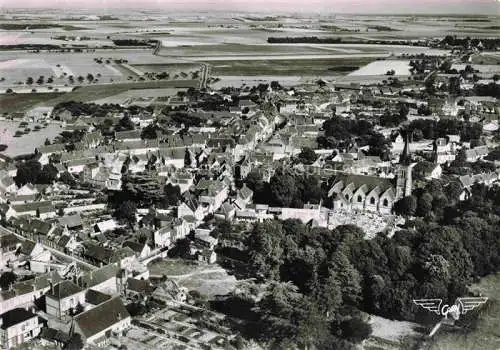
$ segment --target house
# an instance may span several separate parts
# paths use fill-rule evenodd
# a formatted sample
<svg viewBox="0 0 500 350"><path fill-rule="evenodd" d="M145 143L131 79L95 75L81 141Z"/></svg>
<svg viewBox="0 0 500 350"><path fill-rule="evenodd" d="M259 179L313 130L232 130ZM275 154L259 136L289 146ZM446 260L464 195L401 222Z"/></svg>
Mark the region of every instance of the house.
<svg viewBox="0 0 500 350"><path fill-rule="evenodd" d="M52 144L50 145L41 146L36 148L35 149L35 153L40 156L38 160L42 166L50 163L50 156L53 154L60 154L65 152L65 145L63 144Z"/></svg>
<svg viewBox="0 0 500 350"><path fill-rule="evenodd" d="M38 316L32 312L22 308L15 308L0 315L0 337L2 346L6 349L10 349L18 346L38 336L40 333L42 325L39 322Z"/></svg>
<svg viewBox="0 0 500 350"><path fill-rule="evenodd" d="M203 262L208 264L212 264L216 262L217 258L217 254L212 250L208 249L201 249L203 250L197 252L196 255L198 261Z"/></svg>
<svg viewBox="0 0 500 350"><path fill-rule="evenodd" d="M0 194L13 194L17 192L17 187L15 184L14 178L8 175L4 175L0 180Z"/></svg>
<svg viewBox="0 0 500 350"><path fill-rule="evenodd" d="M99 222L94 225L94 231L97 233L104 233L110 231L112 231L120 227L122 227L113 219L103 221Z"/></svg>
<svg viewBox="0 0 500 350"><path fill-rule="evenodd" d="M63 216L57 220L59 220L59 224L69 230L79 230L83 229L83 222L81 217L79 213L76 214Z"/></svg>
<svg viewBox="0 0 500 350"><path fill-rule="evenodd" d="M252 200L253 195L253 191L246 186L246 184L244 184L242 188L237 191L237 196L242 202L246 204L250 204Z"/></svg>
<svg viewBox="0 0 500 350"><path fill-rule="evenodd" d="M488 156L489 151L487 146L480 146L473 148L465 151L466 159L467 162L475 162L479 160L484 158L487 154Z"/></svg>
<svg viewBox="0 0 500 350"><path fill-rule="evenodd" d="M61 278L57 272L51 272L49 273L43 274L31 279L14 283L12 285L10 290L0 292L0 314L16 308L24 308L31 307L34 301L43 296L50 288L50 284L59 282Z"/></svg>
<svg viewBox="0 0 500 350"><path fill-rule="evenodd" d="M39 201L35 202L23 204L19 204L11 205L7 211L5 215L6 219L8 220L13 217L30 216L38 216L43 219L57 216L55 209L50 201Z"/></svg>
<svg viewBox="0 0 500 350"><path fill-rule="evenodd" d="M194 225L187 220L183 219L174 219L176 220L171 220L168 224L160 228L154 232L154 241L155 247L160 248L168 247L174 242L178 239L181 239L187 236L194 227Z"/></svg>
<svg viewBox="0 0 500 350"><path fill-rule="evenodd" d="M211 236L207 234L196 234L195 241L196 244L204 248L213 250L218 243L218 239Z"/></svg>
<svg viewBox="0 0 500 350"><path fill-rule="evenodd" d="M203 207L194 199L189 199L180 204L177 209L177 217L180 218L192 217L196 219L194 220L201 221L204 217L205 215Z"/></svg>
<svg viewBox="0 0 500 350"><path fill-rule="evenodd" d="M414 168L415 174L415 175L421 177L419 178L424 178L427 180L435 179L439 179L442 175L442 168L440 164L433 163L427 162L418 162Z"/></svg>
<svg viewBox="0 0 500 350"><path fill-rule="evenodd" d="M8 265L10 261L16 260L16 252L22 243L19 240L15 235L11 234L5 234L0 237L0 267L4 267Z"/></svg>
<svg viewBox="0 0 500 350"><path fill-rule="evenodd" d="M141 280L133 278L128 278L126 282L125 291L126 296L140 296L138 297L150 296L156 289L149 280Z"/></svg>
<svg viewBox="0 0 500 350"><path fill-rule="evenodd" d="M180 172L176 172L171 176L169 177L166 183L170 183L174 186L178 186L180 189L181 194L189 190L194 183L194 177L191 173L182 171L184 172L178 171Z"/></svg>
<svg viewBox="0 0 500 350"><path fill-rule="evenodd" d="M110 167L105 166L99 163L92 163L85 166L83 172L83 178L85 182L99 188L106 188L112 190L117 190L121 189L121 173L116 172Z"/></svg>
<svg viewBox="0 0 500 350"><path fill-rule="evenodd" d="M84 250L82 254L83 257L91 262L94 266L103 266L111 263L112 258L114 254L114 252L112 249L104 247L94 243L85 241L83 244Z"/></svg>
<svg viewBox="0 0 500 350"><path fill-rule="evenodd" d="M16 195L20 196L35 195L39 193L38 189L33 185L29 183L27 184L26 184L17 190Z"/></svg>
<svg viewBox="0 0 500 350"><path fill-rule="evenodd" d="M102 303L93 308L78 315L74 319L74 330L81 335L85 344L101 347L106 345L109 337L113 334L119 334L127 329L131 323L131 317L124 305L119 297L115 297Z"/></svg>
<svg viewBox="0 0 500 350"><path fill-rule="evenodd" d="M199 201L206 209L210 213L215 212L222 204L227 198L229 193L229 188L225 182L216 180L201 180L196 186L196 192L198 192L199 197Z"/></svg>
<svg viewBox="0 0 500 350"><path fill-rule="evenodd" d="M122 247L127 247L133 250L135 254L135 255L139 260L144 259L151 255L151 251L152 251L148 244L145 243L141 244L137 242L128 240L130 241L125 241L122 245Z"/></svg>
<svg viewBox="0 0 500 350"><path fill-rule="evenodd" d="M70 174L79 174L83 172L84 172L86 166L96 163L96 158L94 157L83 157L85 158L73 159L68 161L64 163L66 165L67 169Z"/></svg>
<svg viewBox="0 0 500 350"><path fill-rule="evenodd" d="M118 142L132 142L141 141L141 131L139 130L129 130L127 131L115 132L115 140Z"/></svg>
<svg viewBox="0 0 500 350"><path fill-rule="evenodd" d="M83 288L90 288L97 291L107 294L113 294L119 292L119 287L120 269L118 264L110 264L86 273L78 279L78 284Z"/></svg>
<svg viewBox="0 0 500 350"><path fill-rule="evenodd" d="M46 310L47 314L60 318L69 315L74 312L78 305L83 306L85 302L85 290L69 280L64 280L53 286L46 295Z"/></svg>
<svg viewBox="0 0 500 350"><path fill-rule="evenodd" d="M90 148L95 148L101 143L103 138L100 131L93 131L95 132L85 133L82 139L82 142L87 149Z"/></svg>

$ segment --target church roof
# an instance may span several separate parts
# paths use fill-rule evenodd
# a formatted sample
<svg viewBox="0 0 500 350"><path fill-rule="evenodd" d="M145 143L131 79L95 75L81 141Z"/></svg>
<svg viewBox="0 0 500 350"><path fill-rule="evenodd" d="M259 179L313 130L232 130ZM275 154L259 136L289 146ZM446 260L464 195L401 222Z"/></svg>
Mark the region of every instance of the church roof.
<svg viewBox="0 0 500 350"><path fill-rule="evenodd" d="M366 184L367 192L368 193L377 187L379 188L381 193L385 192L387 189L395 187L391 179L383 178L375 176L358 175L348 174L337 175L333 183L335 184L342 181L344 185L343 189L348 186L352 183L355 189L357 189Z"/></svg>

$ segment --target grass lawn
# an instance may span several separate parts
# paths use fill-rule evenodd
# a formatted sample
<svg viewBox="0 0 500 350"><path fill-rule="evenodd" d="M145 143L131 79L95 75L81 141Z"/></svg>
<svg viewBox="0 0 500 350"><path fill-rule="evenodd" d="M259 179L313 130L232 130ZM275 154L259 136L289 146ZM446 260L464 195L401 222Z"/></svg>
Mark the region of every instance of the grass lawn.
<svg viewBox="0 0 500 350"><path fill-rule="evenodd" d="M152 263L148 266L152 275L163 275L172 276L189 274L198 269L198 265L194 262L177 259L169 259L167 260L163 260L156 262Z"/></svg>
<svg viewBox="0 0 500 350"><path fill-rule="evenodd" d="M212 65L212 73L215 75L226 75L230 76L241 75L245 76L274 75L286 76L287 75L335 75L346 74L359 68L375 60L375 58L354 58L350 59L343 58L339 59L312 59L290 60L246 60L238 61L234 60L226 61L218 61L206 62Z"/></svg>
<svg viewBox="0 0 500 350"><path fill-rule="evenodd" d="M209 265L203 264L198 264L192 261L177 259L167 259L150 264L148 267L152 275L165 275L169 278L173 279L179 285L187 288L190 290L196 290L207 297L211 298L217 295L223 295L228 293L233 290L236 285L236 278L230 275L220 266L216 264Z"/></svg>
<svg viewBox="0 0 500 350"><path fill-rule="evenodd" d="M36 104L45 101L56 98L64 94L62 93L30 93L24 94L0 94L0 113L9 112L21 112L25 111L29 109Z"/></svg>
<svg viewBox="0 0 500 350"><path fill-rule="evenodd" d="M479 321L477 329L467 333L460 332L446 333L442 331L437 333L430 348L432 350L471 350L482 349L487 350L500 349L500 274L484 277L479 283L472 286L470 291L478 291L489 298L488 304L479 309L472 312L479 312Z"/></svg>

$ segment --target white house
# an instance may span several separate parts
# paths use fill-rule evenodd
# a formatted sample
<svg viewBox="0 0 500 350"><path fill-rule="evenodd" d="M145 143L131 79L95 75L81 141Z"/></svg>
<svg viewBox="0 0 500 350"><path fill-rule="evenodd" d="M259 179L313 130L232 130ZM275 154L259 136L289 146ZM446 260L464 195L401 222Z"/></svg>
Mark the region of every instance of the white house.
<svg viewBox="0 0 500 350"><path fill-rule="evenodd" d="M0 337L3 348L10 349L30 340L38 336L41 330L42 325L38 321L38 316L32 312L22 308L15 308L0 315Z"/></svg>
<svg viewBox="0 0 500 350"><path fill-rule="evenodd" d="M71 310L75 310L78 304L83 306L85 302L85 290L72 282L68 280L63 280L50 289L46 296L46 312L50 315L61 318L69 314Z"/></svg>

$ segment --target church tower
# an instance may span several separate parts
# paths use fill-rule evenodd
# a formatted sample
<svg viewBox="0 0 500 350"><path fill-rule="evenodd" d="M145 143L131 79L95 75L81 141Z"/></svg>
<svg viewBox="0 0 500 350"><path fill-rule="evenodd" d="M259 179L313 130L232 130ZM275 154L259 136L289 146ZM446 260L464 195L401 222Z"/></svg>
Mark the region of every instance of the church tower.
<svg viewBox="0 0 500 350"><path fill-rule="evenodd" d="M412 164L411 159L409 147L409 133L407 132L406 136L405 145L402 153L400 157L400 161L397 166L396 173L396 201L406 196L410 196L412 191L412 168L414 167L415 163Z"/></svg>

